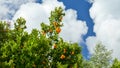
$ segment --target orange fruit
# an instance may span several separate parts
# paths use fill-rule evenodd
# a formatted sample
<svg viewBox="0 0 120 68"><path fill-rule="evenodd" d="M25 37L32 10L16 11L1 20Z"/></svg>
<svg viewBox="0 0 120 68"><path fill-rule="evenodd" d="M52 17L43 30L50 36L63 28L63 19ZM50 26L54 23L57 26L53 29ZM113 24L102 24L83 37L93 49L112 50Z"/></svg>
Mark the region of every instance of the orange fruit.
<svg viewBox="0 0 120 68"><path fill-rule="evenodd" d="M23 48L25 46L21 45L20 47Z"/></svg>
<svg viewBox="0 0 120 68"><path fill-rule="evenodd" d="M54 44L54 49L58 47L56 46L58 45Z"/></svg>
<svg viewBox="0 0 120 68"><path fill-rule="evenodd" d="M44 64L45 64L45 61L41 62Z"/></svg>
<svg viewBox="0 0 120 68"><path fill-rule="evenodd" d="M50 29L49 32L52 33L52 29Z"/></svg>
<svg viewBox="0 0 120 68"><path fill-rule="evenodd" d="M74 55L74 51L72 51L71 54Z"/></svg>
<svg viewBox="0 0 120 68"><path fill-rule="evenodd" d="M33 64L33 67L36 68L36 66L37 65Z"/></svg>
<svg viewBox="0 0 120 68"><path fill-rule="evenodd" d="M62 16L58 19L61 21L62 21Z"/></svg>
<svg viewBox="0 0 120 68"><path fill-rule="evenodd" d="M47 35L46 34L43 30L42 33L43 35Z"/></svg>
<svg viewBox="0 0 120 68"><path fill-rule="evenodd" d="M64 49L64 53L66 53L66 49Z"/></svg>
<svg viewBox="0 0 120 68"><path fill-rule="evenodd" d="M55 27L59 24L57 22L53 22L53 24Z"/></svg>
<svg viewBox="0 0 120 68"><path fill-rule="evenodd" d="M63 59L65 59L65 55L62 54L60 58Z"/></svg>
<svg viewBox="0 0 120 68"><path fill-rule="evenodd" d="M58 33L62 32L61 31L61 30L58 26L56 29L57 34Z"/></svg>

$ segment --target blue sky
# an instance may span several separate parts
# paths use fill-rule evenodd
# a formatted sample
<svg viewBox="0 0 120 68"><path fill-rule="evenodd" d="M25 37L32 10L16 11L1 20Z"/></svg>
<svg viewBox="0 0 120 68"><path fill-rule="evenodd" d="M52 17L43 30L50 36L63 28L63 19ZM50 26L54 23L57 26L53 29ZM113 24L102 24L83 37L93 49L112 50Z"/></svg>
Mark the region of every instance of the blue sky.
<svg viewBox="0 0 120 68"><path fill-rule="evenodd" d="M17 18L21 17L25 18L27 22L26 23L27 27L26 31L30 32L33 28L40 29L40 28L39 24L42 22L49 23L48 16L49 18L50 11L51 11L56 7L61 6L64 10L66 14L64 18L63 19L64 27L62 27L62 32L61 30L60 36L66 41L70 41L79 43L82 47L82 53L84 57L84 58L89 59L89 55L94 53L94 49L96 44L99 42L106 46L107 49L112 50L113 50L113 52L112 56L115 58L116 58L120 59L120 55L119 57L120 51L120 29L120 6L120 0L88 0L92 2L93 3L90 3L86 0L0 0L0 9L1 7L0 14L0 20L4 20L11 21L12 28L13 26L13 20L14 22Z"/></svg>
<svg viewBox="0 0 120 68"><path fill-rule="evenodd" d="M94 24L89 14L89 10L92 5L91 3L90 3L86 0L68 0L70 1L66 0L60 0L58 1L62 1L66 7L66 9L73 9L77 11L77 19L81 20L86 21L88 27L88 31L86 35L83 36L84 41L86 41L86 38L89 36L94 36L95 34L93 31L93 26ZM88 55L88 50L86 46L86 44L82 43L81 44L83 48L82 55L83 53L84 57L88 59L87 57Z"/></svg>

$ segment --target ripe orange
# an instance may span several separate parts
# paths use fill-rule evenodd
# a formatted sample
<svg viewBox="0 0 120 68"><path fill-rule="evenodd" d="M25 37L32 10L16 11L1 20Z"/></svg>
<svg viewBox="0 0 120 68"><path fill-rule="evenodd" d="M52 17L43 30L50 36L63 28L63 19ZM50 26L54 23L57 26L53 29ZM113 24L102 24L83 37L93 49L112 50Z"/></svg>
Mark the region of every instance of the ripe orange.
<svg viewBox="0 0 120 68"><path fill-rule="evenodd" d="M54 44L54 49L58 47L56 46L58 45Z"/></svg>
<svg viewBox="0 0 120 68"><path fill-rule="evenodd" d="M50 29L49 32L52 33L52 29Z"/></svg>
<svg viewBox="0 0 120 68"><path fill-rule="evenodd" d="M43 35L47 35L46 34L43 30L42 33Z"/></svg>
<svg viewBox="0 0 120 68"><path fill-rule="evenodd" d="M53 22L53 24L55 27L59 24L57 22Z"/></svg>
<svg viewBox="0 0 120 68"><path fill-rule="evenodd" d="M66 53L66 49L64 49L64 53Z"/></svg>
<svg viewBox="0 0 120 68"><path fill-rule="evenodd" d="M73 52L72 50L71 55L74 55L74 51Z"/></svg>
<svg viewBox="0 0 120 68"><path fill-rule="evenodd" d="M20 47L23 48L25 46L21 45Z"/></svg>
<svg viewBox="0 0 120 68"><path fill-rule="evenodd" d="M58 26L56 29L57 34L58 33L62 32L61 31L61 30Z"/></svg>
<svg viewBox="0 0 120 68"><path fill-rule="evenodd" d="M45 61L41 62L44 64L45 64Z"/></svg>
<svg viewBox="0 0 120 68"><path fill-rule="evenodd" d="M36 66L37 65L33 64L33 67L36 68Z"/></svg>
<svg viewBox="0 0 120 68"><path fill-rule="evenodd" d="M61 21L62 21L62 16L58 19Z"/></svg>
<svg viewBox="0 0 120 68"><path fill-rule="evenodd" d="M65 59L65 55L62 54L60 58L63 59Z"/></svg>

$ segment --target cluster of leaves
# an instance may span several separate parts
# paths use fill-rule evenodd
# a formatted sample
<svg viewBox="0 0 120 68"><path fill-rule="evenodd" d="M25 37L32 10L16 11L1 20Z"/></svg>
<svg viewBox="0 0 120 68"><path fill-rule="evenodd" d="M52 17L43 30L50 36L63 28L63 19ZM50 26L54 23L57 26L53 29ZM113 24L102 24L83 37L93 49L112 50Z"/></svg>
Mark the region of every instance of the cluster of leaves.
<svg viewBox="0 0 120 68"><path fill-rule="evenodd" d="M1 61L3 61L2 56L2 52L1 48L5 42L6 40L7 42L9 28L10 24L5 22L0 21L0 60ZM0 63L0 67L2 65L1 62Z"/></svg>
<svg viewBox="0 0 120 68"><path fill-rule="evenodd" d="M111 68L120 68L120 61L117 60L119 59L114 59L113 63Z"/></svg>
<svg viewBox="0 0 120 68"><path fill-rule="evenodd" d="M76 43L72 43L66 42L60 37L59 36L60 31L61 33L61 28L63 25L61 22L64 15L63 11L61 7L57 8L51 12L51 16L49 17L50 23L49 25L42 23L41 26L42 30L40 31L36 29L33 29L31 33L29 35L28 32L24 31L26 27L25 23L27 22L22 18L21 17L17 19L14 25L15 26L13 30L10 29L6 23L0 22L0 58L0 68L36 68L64 68L69 68L76 67L74 68L81 67L82 67L82 62L81 47Z"/></svg>

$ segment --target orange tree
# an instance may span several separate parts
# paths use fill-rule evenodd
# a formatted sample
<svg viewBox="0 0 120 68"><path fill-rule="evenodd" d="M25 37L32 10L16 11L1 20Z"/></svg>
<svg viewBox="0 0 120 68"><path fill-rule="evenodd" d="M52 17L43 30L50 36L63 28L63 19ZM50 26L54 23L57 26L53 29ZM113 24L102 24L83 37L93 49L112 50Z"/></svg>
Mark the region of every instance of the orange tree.
<svg viewBox="0 0 120 68"><path fill-rule="evenodd" d="M79 68L83 67L82 62L81 48L77 43L73 43L65 42L60 36L59 38L59 33L60 33L62 29L60 28L64 25L61 22L64 15L63 11L64 10L60 7L57 8L56 7L54 11L51 11L51 15L49 18L50 24L48 25L43 23L41 24L41 28L42 30L40 31L34 28L30 34L23 30L27 27L25 25L26 21L22 18L21 17L17 19L14 25L15 26L13 30L9 29L8 30L6 35L4 35L8 37L4 37L1 39L8 39L6 40L0 40L3 44L1 44L0 53L1 51L0 60L0 67L2 68L6 67L13 68ZM0 36L1 38L3 35L1 31ZM1 27L5 27L7 26L3 26Z"/></svg>

